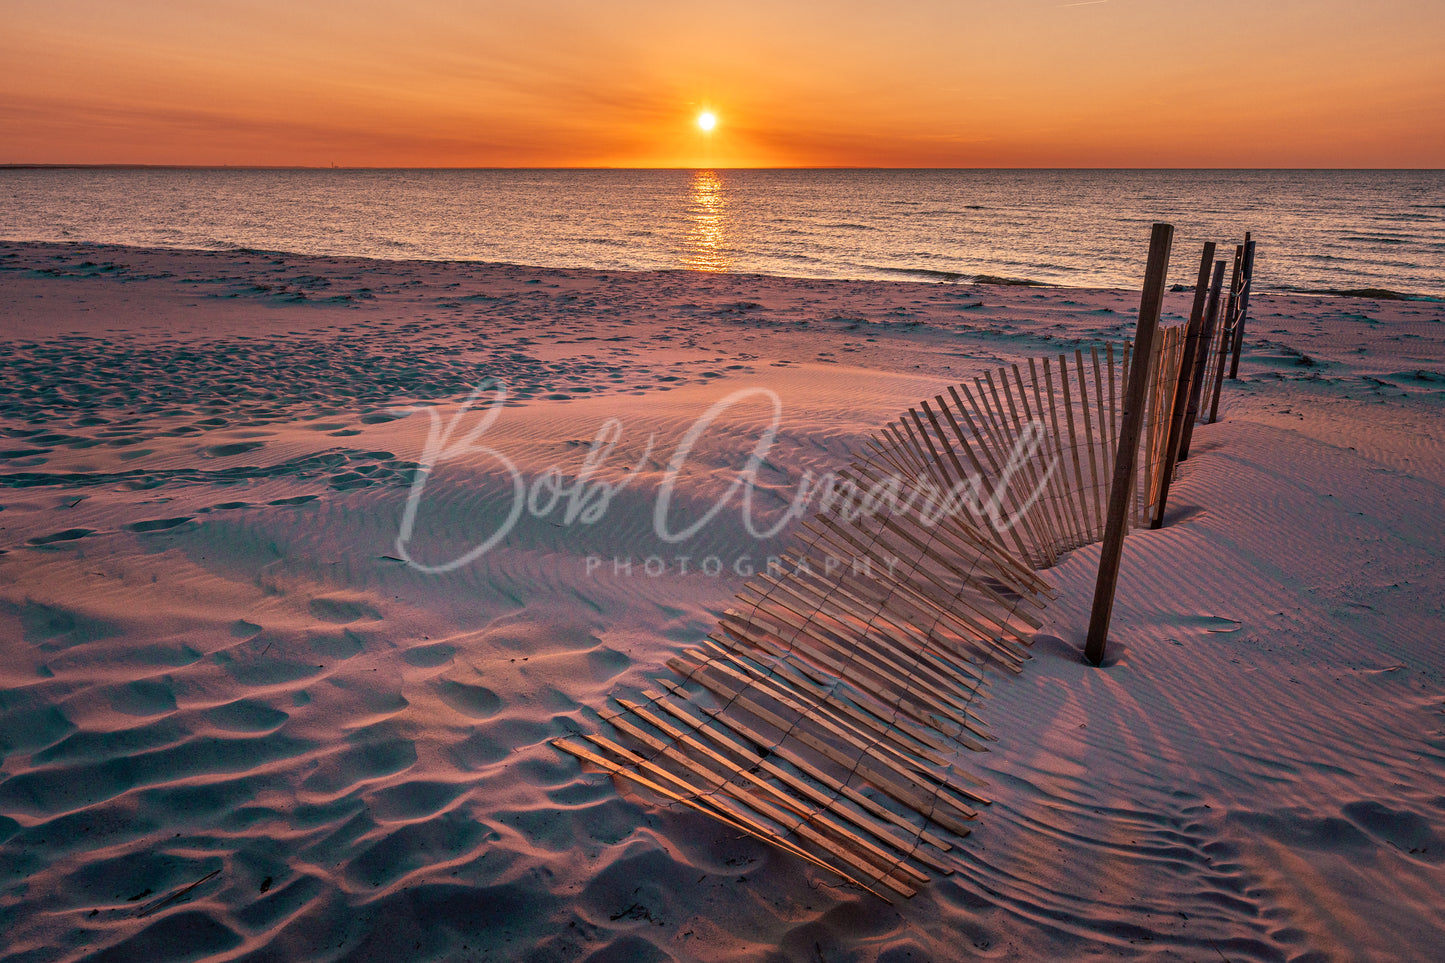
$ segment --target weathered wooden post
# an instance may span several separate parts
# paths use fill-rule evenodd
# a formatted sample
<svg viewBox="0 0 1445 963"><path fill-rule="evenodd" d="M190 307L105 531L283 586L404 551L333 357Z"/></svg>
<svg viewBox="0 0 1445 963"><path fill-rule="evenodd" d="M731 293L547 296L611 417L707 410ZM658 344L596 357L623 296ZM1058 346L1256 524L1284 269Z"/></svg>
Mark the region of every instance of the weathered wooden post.
<svg viewBox="0 0 1445 963"><path fill-rule="evenodd" d="M1147 393L1154 364L1154 345L1166 282L1173 232L1172 224L1156 223L1153 227L1133 351L1134 358L1125 395L1118 444L1110 490L1109 507L1085 652L1086 660L1097 667L1103 660L1118 577L1123 539L1127 529L1127 517Z"/></svg>
<svg viewBox="0 0 1445 963"><path fill-rule="evenodd" d="M1250 235L1246 233L1242 287L1237 308L1238 315L1235 325L1232 362L1229 376L1231 380L1236 380L1242 348L1244 329L1252 285L1252 276L1255 252L1255 242L1250 239Z"/></svg>
<svg viewBox="0 0 1445 963"><path fill-rule="evenodd" d="M1238 294L1241 284L1243 265L1244 245L1236 245L1236 250L1228 300L1224 318L1224 324L1220 339L1217 363L1213 377L1212 398L1210 409L1209 423L1214 424L1217 420L1217 411L1221 393L1224 374L1233 340Z"/></svg>
<svg viewBox="0 0 1445 963"><path fill-rule="evenodd" d="M1202 350L1199 343L1205 313L1212 262L1216 246L1214 242L1205 242L1203 249L1193 302L1186 332L1185 344L1176 381L1160 479L1159 493L1151 526L1154 531L1162 527L1172 478L1178 458L1188 404L1191 394L1196 355Z"/></svg>
<svg viewBox="0 0 1445 963"><path fill-rule="evenodd" d="M1217 323L1224 271L1227 263L1222 259L1215 262L1202 334L1199 343L1184 429L1181 440L1179 462L1187 460L1194 428L1199 411L1208 365L1208 355Z"/></svg>

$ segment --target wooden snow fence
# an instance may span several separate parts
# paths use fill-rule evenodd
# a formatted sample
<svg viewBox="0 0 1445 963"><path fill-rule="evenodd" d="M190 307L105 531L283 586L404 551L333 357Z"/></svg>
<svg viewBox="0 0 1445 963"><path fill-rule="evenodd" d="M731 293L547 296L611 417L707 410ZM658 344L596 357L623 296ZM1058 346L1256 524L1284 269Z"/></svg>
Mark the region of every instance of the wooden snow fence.
<svg viewBox="0 0 1445 963"><path fill-rule="evenodd" d="M662 800L684 805L834 872L883 897L910 896L931 878L954 871L952 851L987 798L960 758L994 740L979 714L988 669L1018 672L1051 588L1039 574L1066 552L1101 538L1131 349L1128 343L1098 345L994 369L915 406L875 435L833 489L836 497L797 534L776 565L747 583L710 636L667 663L678 674L631 699L618 697L601 716L610 731L555 740L555 746ZM1160 485L1184 339L1182 326L1159 331L1129 521L1147 527Z"/></svg>

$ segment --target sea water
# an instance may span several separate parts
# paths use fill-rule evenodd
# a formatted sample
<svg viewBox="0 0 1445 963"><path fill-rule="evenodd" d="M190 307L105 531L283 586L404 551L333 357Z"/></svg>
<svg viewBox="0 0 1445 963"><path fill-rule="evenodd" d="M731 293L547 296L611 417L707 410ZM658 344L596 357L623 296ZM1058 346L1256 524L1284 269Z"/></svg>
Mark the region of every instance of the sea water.
<svg viewBox="0 0 1445 963"><path fill-rule="evenodd" d="M1445 297L1445 171L1137 170L444 170L0 168L0 238L211 249L249 249L401 259L475 260L614 270L684 269L816 278L909 279L945 282L1003 278L1073 286L1136 286L1140 280L1151 222L1163 220L1177 227L1170 282L1193 284L1201 241L1217 240L1225 257L1249 230L1258 242L1257 288L1265 290L1327 291L1373 289Z"/></svg>

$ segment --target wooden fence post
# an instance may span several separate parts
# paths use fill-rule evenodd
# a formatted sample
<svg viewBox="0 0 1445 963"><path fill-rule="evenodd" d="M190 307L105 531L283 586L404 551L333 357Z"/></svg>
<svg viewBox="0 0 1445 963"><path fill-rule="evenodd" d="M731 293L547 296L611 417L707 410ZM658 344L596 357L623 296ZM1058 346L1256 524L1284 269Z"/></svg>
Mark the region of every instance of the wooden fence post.
<svg viewBox="0 0 1445 963"><path fill-rule="evenodd" d="M1202 334L1199 342L1183 434L1181 440L1179 462L1187 461L1194 428L1199 411L1208 365L1209 349L1212 345L1218 317L1223 278L1226 262L1222 259L1215 262Z"/></svg>
<svg viewBox="0 0 1445 963"><path fill-rule="evenodd" d="M1122 544L1127 528L1127 517L1147 393L1154 364L1154 345L1166 282L1173 232L1172 225L1156 222L1153 226L1133 352L1134 359L1124 400L1118 445L1110 491L1109 509L1101 552L1099 570L1085 651L1086 660L1097 667L1103 660L1119 571Z"/></svg>
<svg viewBox="0 0 1445 963"><path fill-rule="evenodd" d="M1212 242L1205 242L1190 315L1170 413L1170 421L1161 471L1159 492L1150 529L1156 530L1162 527L1169 491L1179 452L1189 398L1192 394L1192 385L1195 355L1200 351L1199 341L1204 319L1212 263L1216 245Z"/></svg>
<svg viewBox="0 0 1445 963"><path fill-rule="evenodd" d="M1245 248L1242 286L1237 309L1238 317L1235 323L1235 332L1231 367L1229 376L1231 380L1237 379L1237 372L1241 355L1244 330L1251 290L1255 251L1255 243L1247 232Z"/></svg>
<svg viewBox="0 0 1445 963"><path fill-rule="evenodd" d="M1238 295L1242 277L1244 245L1236 245L1236 250L1229 294L1219 346L1218 358L1213 378L1212 398L1208 423L1212 424L1217 421L1217 410L1221 394L1224 372L1232 345Z"/></svg>

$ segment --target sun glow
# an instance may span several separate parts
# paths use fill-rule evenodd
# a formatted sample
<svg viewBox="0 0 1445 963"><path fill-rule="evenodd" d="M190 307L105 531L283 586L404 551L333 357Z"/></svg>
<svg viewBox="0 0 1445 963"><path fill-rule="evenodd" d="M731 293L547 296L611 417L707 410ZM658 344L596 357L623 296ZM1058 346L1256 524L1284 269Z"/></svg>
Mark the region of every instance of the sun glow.
<svg viewBox="0 0 1445 963"><path fill-rule="evenodd" d="M710 132L715 128L717 121L716 115L709 111L705 111L697 117L697 123L700 129L706 132Z"/></svg>

